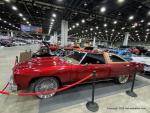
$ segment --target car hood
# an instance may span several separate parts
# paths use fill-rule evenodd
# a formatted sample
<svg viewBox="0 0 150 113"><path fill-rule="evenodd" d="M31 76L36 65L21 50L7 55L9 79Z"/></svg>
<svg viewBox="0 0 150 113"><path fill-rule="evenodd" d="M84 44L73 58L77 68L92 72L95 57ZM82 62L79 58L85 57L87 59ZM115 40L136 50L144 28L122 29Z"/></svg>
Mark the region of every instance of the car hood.
<svg viewBox="0 0 150 113"><path fill-rule="evenodd" d="M33 58L30 60L20 63L17 64L14 68L14 69L18 68L16 69L32 68L41 68L53 66L57 66L68 65L70 64L66 62L66 61L59 57L55 56L53 57L41 57Z"/></svg>

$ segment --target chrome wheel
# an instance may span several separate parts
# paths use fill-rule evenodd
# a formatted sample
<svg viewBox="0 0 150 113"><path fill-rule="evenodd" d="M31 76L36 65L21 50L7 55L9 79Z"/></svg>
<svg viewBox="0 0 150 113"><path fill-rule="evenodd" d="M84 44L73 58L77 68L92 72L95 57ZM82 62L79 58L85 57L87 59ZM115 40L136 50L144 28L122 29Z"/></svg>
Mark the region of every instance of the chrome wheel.
<svg viewBox="0 0 150 113"><path fill-rule="evenodd" d="M34 92L44 92L53 90L57 90L59 86L58 82L56 78L44 78L40 79L36 82L34 90L36 91ZM37 95L39 98L44 99L49 98L55 95L55 93L50 93L52 94L44 95Z"/></svg>
<svg viewBox="0 0 150 113"><path fill-rule="evenodd" d="M129 78L129 75L123 75L119 77L118 78L118 83L123 84L127 82Z"/></svg>

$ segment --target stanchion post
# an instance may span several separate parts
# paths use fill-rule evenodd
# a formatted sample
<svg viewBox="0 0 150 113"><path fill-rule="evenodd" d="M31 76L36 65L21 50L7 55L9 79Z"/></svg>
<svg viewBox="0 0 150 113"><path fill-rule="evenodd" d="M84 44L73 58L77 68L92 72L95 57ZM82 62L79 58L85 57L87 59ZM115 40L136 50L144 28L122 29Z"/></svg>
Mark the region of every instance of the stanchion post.
<svg viewBox="0 0 150 113"><path fill-rule="evenodd" d="M93 71L92 78L92 100L88 102L87 103L86 105L87 109L93 112L94 112L98 111L99 107L97 103L95 101L94 103L95 95L95 83L96 75L96 71Z"/></svg>
<svg viewBox="0 0 150 113"><path fill-rule="evenodd" d="M17 60L19 60L17 55L16 58L16 63L20 62Z"/></svg>
<svg viewBox="0 0 150 113"><path fill-rule="evenodd" d="M136 68L133 78L132 82L131 89L127 91L126 92L127 95L133 97L137 97L137 95L134 91L135 77L136 79L137 68Z"/></svg>

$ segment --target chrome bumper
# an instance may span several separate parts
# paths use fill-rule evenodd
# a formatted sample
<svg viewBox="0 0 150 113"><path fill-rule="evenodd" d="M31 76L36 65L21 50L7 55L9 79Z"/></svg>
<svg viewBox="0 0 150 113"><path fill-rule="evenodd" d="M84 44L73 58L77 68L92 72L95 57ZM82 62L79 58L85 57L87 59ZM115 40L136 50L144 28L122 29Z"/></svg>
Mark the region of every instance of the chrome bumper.
<svg viewBox="0 0 150 113"><path fill-rule="evenodd" d="M17 85L14 83L14 80L12 75L10 78L9 84L9 88L12 92L16 92L18 89Z"/></svg>

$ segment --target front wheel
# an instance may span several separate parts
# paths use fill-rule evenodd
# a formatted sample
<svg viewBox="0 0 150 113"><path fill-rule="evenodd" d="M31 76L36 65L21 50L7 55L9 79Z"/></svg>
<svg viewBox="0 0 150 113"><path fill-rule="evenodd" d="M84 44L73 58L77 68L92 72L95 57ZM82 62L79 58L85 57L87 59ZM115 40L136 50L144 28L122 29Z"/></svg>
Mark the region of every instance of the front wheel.
<svg viewBox="0 0 150 113"><path fill-rule="evenodd" d="M123 75L115 78L115 83L122 84L127 83L129 79L129 75Z"/></svg>
<svg viewBox="0 0 150 113"><path fill-rule="evenodd" d="M57 90L59 87L59 83L57 79L53 77L49 77L51 78L42 78L38 80L37 81L35 84L34 91L37 92L44 92L53 90ZM52 94L44 95L37 95L37 97L39 97L41 99L46 99L51 97L55 95L55 93L50 93Z"/></svg>

